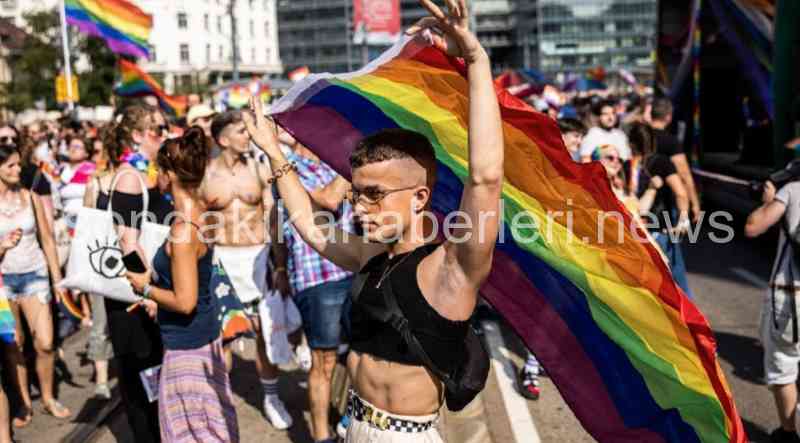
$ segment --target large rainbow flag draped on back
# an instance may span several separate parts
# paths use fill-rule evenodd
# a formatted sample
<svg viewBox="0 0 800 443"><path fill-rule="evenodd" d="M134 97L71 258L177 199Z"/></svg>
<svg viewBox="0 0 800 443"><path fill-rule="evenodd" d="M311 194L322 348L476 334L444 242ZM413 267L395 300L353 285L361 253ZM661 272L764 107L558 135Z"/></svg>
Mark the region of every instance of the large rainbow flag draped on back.
<svg viewBox="0 0 800 443"><path fill-rule="evenodd" d="M503 195L505 221L490 276L481 293L505 318L537 356L583 426L600 442L743 442L747 440L727 383L715 358L715 344L710 327L696 307L680 292L653 244L637 241L630 217L615 197L600 164L578 165L570 159L554 122L504 91L498 90L505 137L506 173ZM419 40L406 38L359 72L341 75L312 75L296 85L272 109L275 120L342 174L349 178L348 156L358 140L381 129L401 127L424 133L434 145L439 164L438 181L432 197L435 210L446 213L458 208L468 165L467 138L468 87L464 65ZM550 226L552 236L527 224L507 223L520 213L544 227L548 211L572 211L574 239L570 240L565 224L558 220ZM607 210L624 213L624 242L615 241L620 219L609 218L604 227L605 245L592 239L598 239L597 218Z"/></svg>
<svg viewBox="0 0 800 443"><path fill-rule="evenodd" d="M134 63L124 59L120 59L118 64L121 74L121 81L114 89L114 94L124 97L139 97L151 95L156 97L161 108L164 112L179 117L184 114L187 106L187 102L185 97L169 96L151 76L142 70Z"/></svg>
<svg viewBox="0 0 800 443"><path fill-rule="evenodd" d="M104 39L113 53L126 54L138 57L147 57L149 53L148 46L148 40L152 25L152 17L127 0L65 0L65 9L67 22L78 27L84 33Z"/></svg>

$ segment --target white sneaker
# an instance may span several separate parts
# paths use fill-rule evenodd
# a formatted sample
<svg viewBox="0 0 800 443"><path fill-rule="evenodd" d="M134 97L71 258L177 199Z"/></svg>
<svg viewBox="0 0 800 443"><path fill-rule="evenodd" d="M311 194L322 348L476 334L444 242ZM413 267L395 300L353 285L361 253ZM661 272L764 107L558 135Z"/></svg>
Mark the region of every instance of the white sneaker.
<svg viewBox="0 0 800 443"><path fill-rule="evenodd" d="M305 372L309 372L311 368L312 364L312 358L310 349L307 345L303 344L297 347L295 351L295 360L298 366L301 370Z"/></svg>
<svg viewBox="0 0 800 443"><path fill-rule="evenodd" d="M280 430L284 430L289 428L293 425L293 421L284 404L277 395L269 395L264 398L263 404L265 415L275 429Z"/></svg>

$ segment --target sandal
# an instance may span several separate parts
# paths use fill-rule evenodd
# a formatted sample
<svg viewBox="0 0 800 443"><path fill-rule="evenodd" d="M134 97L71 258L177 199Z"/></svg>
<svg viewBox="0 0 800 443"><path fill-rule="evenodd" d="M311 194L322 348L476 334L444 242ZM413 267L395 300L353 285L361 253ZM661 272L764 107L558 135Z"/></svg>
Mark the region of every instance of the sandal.
<svg viewBox="0 0 800 443"><path fill-rule="evenodd" d="M43 403L43 411L44 413L60 419L64 419L71 416L71 411L66 407L55 399L51 399L50 401Z"/></svg>
<svg viewBox="0 0 800 443"><path fill-rule="evenodd" d="M14 417L12 421L14 428L20 429L25 427L31 423L33 415L33 409L28 408L23 410L23 414Z"/></svg>

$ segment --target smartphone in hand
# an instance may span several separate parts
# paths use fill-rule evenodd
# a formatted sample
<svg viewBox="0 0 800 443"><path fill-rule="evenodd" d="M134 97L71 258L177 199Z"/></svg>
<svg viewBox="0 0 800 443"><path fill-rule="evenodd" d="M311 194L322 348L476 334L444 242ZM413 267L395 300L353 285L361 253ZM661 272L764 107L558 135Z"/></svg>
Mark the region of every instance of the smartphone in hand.
<svg viewBox="0 0 800 443"><path fill-rule="evenodd" d="M145 265L136 251L134 251L121 258L127 270L134 273L146 273L147 269Z"/></svg>

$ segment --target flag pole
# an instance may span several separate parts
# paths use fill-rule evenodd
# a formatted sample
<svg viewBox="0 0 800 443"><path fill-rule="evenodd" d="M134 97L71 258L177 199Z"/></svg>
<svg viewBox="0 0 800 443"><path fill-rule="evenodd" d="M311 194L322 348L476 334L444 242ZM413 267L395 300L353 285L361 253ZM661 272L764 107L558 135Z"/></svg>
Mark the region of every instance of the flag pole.
<svg viewBox="0 0 800 443"><path fill-rule="evenodd" d="M60 6L61 26L62 42L66 82L68 110L73 111L74 109L72 82L72 75L70 61L70 55L67 29L65 5L65 0L60 0Z"/></svg>

